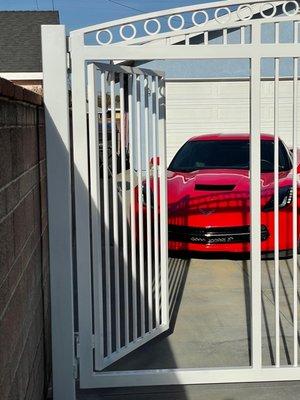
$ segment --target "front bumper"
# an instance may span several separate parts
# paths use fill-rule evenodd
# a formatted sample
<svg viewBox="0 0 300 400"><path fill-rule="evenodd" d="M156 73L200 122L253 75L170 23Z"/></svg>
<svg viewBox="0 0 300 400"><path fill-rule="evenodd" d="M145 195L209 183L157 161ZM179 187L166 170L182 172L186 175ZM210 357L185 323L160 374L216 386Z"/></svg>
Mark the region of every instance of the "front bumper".
<svg viewBox="0 0 300 400"><path fill-rule="evenodd" d="M169 218L169 250L204 252L227 252L250 253L251 249L250 226L250 213L231 213L227 215L219 214L205 218L194 215L184 221L175 221L174 218ZM293 248L293 237L292 206L279 211L279 251L289 250ZM274 252L274 212L261 212L261 251L267 253ZM298 214L297 225L299 226L299 216ZM298 239L299 237L299 228L298 229Z"/></svg>

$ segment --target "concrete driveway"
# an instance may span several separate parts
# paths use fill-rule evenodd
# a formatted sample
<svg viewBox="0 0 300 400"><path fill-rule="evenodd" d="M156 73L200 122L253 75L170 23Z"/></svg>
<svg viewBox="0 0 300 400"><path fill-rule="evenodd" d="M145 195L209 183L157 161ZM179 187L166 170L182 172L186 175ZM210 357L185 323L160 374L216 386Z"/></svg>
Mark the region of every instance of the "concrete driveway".
<svg viewBox="0 0 300 400"><path fill-rule="evenodd" d="M172 316L170 331L114 365L110 370L132 370L137 369L247 366L251 364L251 340L250 275L250 261L228 260L210 260L196 259L188 260L170 259L169 269L170 273ZM201 386L129 389L123 390L88 391L80 392L78 399L99 399L103 398L116 399L208 399L236 400L243 399L299 399L300 383L287 383L274 383L227 385L207 385ZM292 262L287 260L280 260L280 297L281 361L284 366L293 362L293 330L292 321L293 295ZM274 261L262 261L262 314L263 362L265 366L274 364L275 345L274 341L275 329L274 286Z"/></svg>

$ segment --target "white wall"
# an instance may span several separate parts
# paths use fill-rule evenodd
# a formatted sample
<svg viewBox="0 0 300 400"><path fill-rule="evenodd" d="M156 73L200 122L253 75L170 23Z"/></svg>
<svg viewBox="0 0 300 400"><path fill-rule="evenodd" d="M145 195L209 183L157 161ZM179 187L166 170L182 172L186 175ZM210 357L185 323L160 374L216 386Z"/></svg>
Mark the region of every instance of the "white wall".
<svg viewBox="0 0 300 400"><path fill-rule="evenodd" d="M249 132L249 115L250 111L249 102L250 97L249 80L206 80L168 81L166 86L167 106L167 158L169 163L183 143L191 137L203 133L233 132L240 133ZM279 122L279 135L289 147L292 143L293 99L293 85L291 80L281 80L279 88L280 103ZM265 80L261 84L261 121L262 125L261 132L266 133L273 133L274 115L274 82ZM300 145L300 112L298 112L298 138ZM298 84L298 98L300 98L300 89ZM300 108L300 99L298 103Z"/></svg>

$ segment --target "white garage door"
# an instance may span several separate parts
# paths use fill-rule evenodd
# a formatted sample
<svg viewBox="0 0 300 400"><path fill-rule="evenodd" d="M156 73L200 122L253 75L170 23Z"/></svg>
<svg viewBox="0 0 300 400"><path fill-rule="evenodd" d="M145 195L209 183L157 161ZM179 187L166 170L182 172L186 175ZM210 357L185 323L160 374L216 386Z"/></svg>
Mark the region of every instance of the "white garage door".
<svg viewBox="0 0 300 400"><path fill-rule="evenodd" d="M220 132L229 133L244 133L249 132L249 80L235 80L222 81L208 80L198 81L167 81L167 155L169 163L183 143L191 137L203 133L216 133ZM280 136L289 147L292 143L292 107L293 89L291 80L281 80L279 93L280 99L279 132ZM261 133L273 133L273 115L274 97L273 82L265 79L261 84L262 103L261 108ZM298 115L300 122L300 113ZM298 98L300 93L299 89Z"/></svg>

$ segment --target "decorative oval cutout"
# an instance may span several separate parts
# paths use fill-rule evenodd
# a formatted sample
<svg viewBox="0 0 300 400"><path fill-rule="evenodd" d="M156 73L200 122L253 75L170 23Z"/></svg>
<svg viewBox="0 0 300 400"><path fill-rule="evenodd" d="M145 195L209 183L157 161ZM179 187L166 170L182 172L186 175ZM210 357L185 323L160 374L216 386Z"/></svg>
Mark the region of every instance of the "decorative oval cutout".
<svg viewBox="0 0 300 400"><path fill-rule="evenodd" d="M169 28L173 31L181 30L184 26L185 20L184 22L184 18L179 14L175 14L177 15L171 15L168 19L168 24ZM181 20L181 24L177 27L174 27L172 24L172 22L174 18L179 18Z"/></svg>
<svg viewBox="0 0 300 400"><path fill-rule="evenodd" d="M283 7L283 11L286 16L293 16L297 14L299 10L299 5L296 1L292 0L293 1L287 1L287 2L283 4L282 9ZM295 9L291 11L293 12L287 10L287 6L290 5L294 5L295 7Z"/></svg>
<svg viewBox="0 0 300 400"><path fill-rule="evenodd" d="M107 30L102 30L97 32L96 37L96 42L97 40L98 44L103 45L107 45L111 44L112 40L113 40L113 36L111 32L112 31L105 29ZM105 42L100 39L100 35L103 34L108 34L109 38L108 41Z"/></svg>
<svg viewBox="0 0 300 400"><path fill-rule="evenodd" d="M269 2L262 4L260 11L261 15L266 19L274 17L274 16L276 13L276 6L272 3ZM267 10L263 9L267 6L271 6L271 14L266 14L266 11L270 11L270 9Z"/></svg>
<svg viewBox="0 0 300 400"><path fill-rule="evenodd" d="M130 40L135 38L137 33L135 26L132 24L127 24L120 27L120 35L123 40ZM127 28L131 28L132 30L132 35L130 36L125 36L124 33L124 29L126 29Z"/></svg>
<svg viewBox="0 0 300 400"><path fill-rule="evenodd" d="M192 17L192 21L195 26L203 26L207 23L209 19L208 15L206 11L197 11L193 13ZM197 16L200 16L198 15L203 15L204 17L204 21L200 23L199 24L196 20Z"/></svg>
<svg viewBox="0 0 300 400"><path fill-rule="evenodd" d="M161 25L159 21L156 19L149 19L151 20L147 20L144 25L144 29L147 34L151 36L154 35L158 34L159 33L161 29ZM157 29L154 31L153 32L148 29L148 28L149 23L153 22L157 24Z"/></svg>
<svg viewBox="0 0 300 400"><path fill-rule="evenodd" d="M249 20L253 17L253 11L251 5L247 5L249 4L245 5L240 5L237 10L237 14L240 20L244 21ZM245 16L242 15L242 14L244 10L248 10L249 12L249 14Z"/></svg>
<svg viewBox="0 0 300 400"><path fill-rule="evenodd" d="M220 24L226 24L224 23L230 22L229 21L231 17L231 12L229 8L227 7L223 7L216 9L215 13L215 17L216 21ZM227 12L223 15L219 15L221 11L223 11ZM227 18L225 18L224 17L226 17L226 14L227 16ZM223 17L225 19L223 20ZM222 18L222 21L221 19Z"/></svg>

